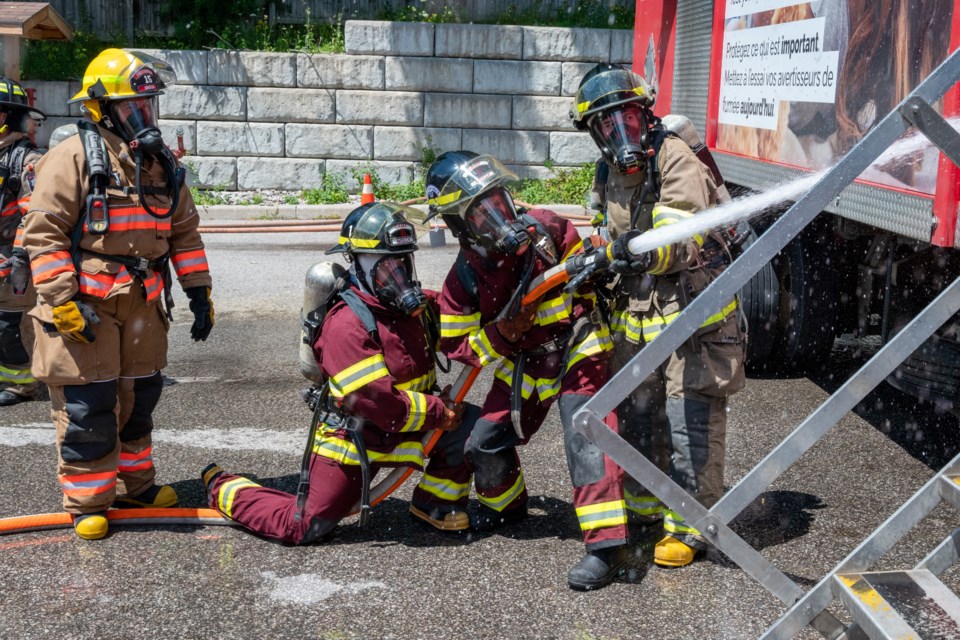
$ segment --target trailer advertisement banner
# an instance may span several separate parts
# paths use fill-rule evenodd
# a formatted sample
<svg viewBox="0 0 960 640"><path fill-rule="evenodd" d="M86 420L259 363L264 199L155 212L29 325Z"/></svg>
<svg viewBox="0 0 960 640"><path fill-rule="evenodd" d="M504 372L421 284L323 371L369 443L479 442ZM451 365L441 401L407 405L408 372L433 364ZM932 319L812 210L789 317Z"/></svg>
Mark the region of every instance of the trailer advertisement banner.
<svg viewBox="0 0 960 640"><path fill-rule="evenodd" d="M831 166L943 60L949 52L954 0L825 0L798 4L789 0L725 0L722 36L716 93L716 149L750 157L816 170ZM932 196L937 187L939 151L925 140L911 146L912 152L884 165L872 167L860 177L867 181Z"/></svg>

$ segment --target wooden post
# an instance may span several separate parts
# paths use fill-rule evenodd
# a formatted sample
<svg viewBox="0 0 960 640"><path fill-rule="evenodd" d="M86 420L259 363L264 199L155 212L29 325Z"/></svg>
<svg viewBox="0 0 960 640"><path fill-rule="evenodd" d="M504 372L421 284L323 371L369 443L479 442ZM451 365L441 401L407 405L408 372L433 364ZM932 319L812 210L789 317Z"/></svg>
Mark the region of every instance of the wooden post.
<svg viewBox="0 0 960 640"><path fill-rule="evenodd" d="M20 37L16 35L5 35L2 37L3 57L4 66L3 64L4 75L8 78L19 81L20 77Z"/></svg>

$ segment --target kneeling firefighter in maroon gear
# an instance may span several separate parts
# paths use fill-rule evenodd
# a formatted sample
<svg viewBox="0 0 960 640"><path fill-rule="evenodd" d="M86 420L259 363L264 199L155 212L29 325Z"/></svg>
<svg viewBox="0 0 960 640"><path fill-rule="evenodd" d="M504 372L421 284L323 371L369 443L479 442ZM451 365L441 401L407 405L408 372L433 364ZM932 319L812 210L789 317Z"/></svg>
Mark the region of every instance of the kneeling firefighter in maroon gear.
<svg viewBox="0 0 960 640"><path fill-rule="evenodd" d="M299 496L261 486L247 478L223 472L217 465L209 465L202 473L212 507L255 533L290 544L309 544L328 534L364 495L369 480L382 467L424 467L423 431L444 430L412 498L410 513L440 530L455 531L470 527L465 508L473 475L463 456L464 443L469 433L469 421L462 419L465 406L451 402L448 389L438 394L435 361L438 336L436 292L423 291L416 280L413 253L417 248L414 229L402 213L408 208L383 201L358 207L345 218L338 245L326 253L343 253L350 263L349 273L338 267L348 285L334 288L336 295L312 344L316 363L328 381L314 401L320 403L319 421L308 457L309 485Z"/></svg>
<svg viewBox="0 0 960 640"><path fill-rule="evenodd" d="M444 283L441 296L441 348L451 359L480 368L498 361L493 382L466 448L467 458L475 469L475 485L481 508L473 523L476 528L490 528L526 517L528 497L516 447L529 441L541 425L554 399L558 399L577 516L588 553L568 574L568 583L574 589L593 589L607 585L629 559L626 543L626 512L622 489L622 469L573 428L573 416L608 379L608 362L611 345L609 331L598 312L594 292L565 293L558 287L527 306L520 302L530 281L583 246L574 226L551 211L536 209L519 215L504 184L517 178L492 156L478 156L468 150L444 153L429 169L426 181L431 215L441 215L462 246L459 255ZM606 421L611 430L618 429L614 413Z"/></svg>

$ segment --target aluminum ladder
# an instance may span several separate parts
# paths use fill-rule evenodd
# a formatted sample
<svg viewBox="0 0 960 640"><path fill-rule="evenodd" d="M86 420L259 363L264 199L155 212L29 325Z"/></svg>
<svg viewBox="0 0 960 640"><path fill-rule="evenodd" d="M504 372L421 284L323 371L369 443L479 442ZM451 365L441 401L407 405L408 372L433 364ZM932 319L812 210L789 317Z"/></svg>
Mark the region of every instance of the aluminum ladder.
<svg viewBox="0 0 960 640"><path fill-rule="evenodd" d="M931 106L960 80L960 50L956 50L922 82L737 259L672 322L584 405L574 418L575 428L697 530L736 564L790 608L765 634L765 638L791 638L809 623L827 638L862 638L865 631L855 624L849 629L826 609L833 599L834 587L841 574L852 580L850 573L835 570L808 593L730 529L727 525L960 308L960 278L954 281L758 464L708 510L603 422L632 391L682 344L718 308L722 306L896 140L913 124L954 163L960 166L960 136ZM910 528L907 524L927 513L931 497L945 483L942 471L930 485L909 501L857 549L840 569L863 570ZM949 541L926 568L940 566L945 558L956 558L955 544ZM862 594L865 587L855 580L848 590ZM855 615L863 613L853 606Z"/></svg>

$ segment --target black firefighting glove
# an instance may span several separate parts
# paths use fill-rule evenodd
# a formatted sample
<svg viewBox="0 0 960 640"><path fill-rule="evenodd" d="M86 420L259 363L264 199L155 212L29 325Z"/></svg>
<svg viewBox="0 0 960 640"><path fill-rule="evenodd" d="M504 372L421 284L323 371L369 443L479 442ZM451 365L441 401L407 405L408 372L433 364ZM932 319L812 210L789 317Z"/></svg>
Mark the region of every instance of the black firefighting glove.
<svg viewBox="0 0 960 640"><path fill-rule="evenodd" d="M91 306L79 301L72 300L66 303L53 308L53 323L61 335L66 339L74 342L91 343L95 341L93 326L100 325L100 319Z"/></svg>
<svg viewBox="0 0 960 640"><path fill-rule="evenodd" d="M620 236L607 246L607 256L610 261L609 270L622 275L634 275L648 270L654 259L654 251L648 251L638 255L631 253L628 248L630 241L642 234L639 230L631 230Z"/></svg>
<svg viewBox="0 0 960 640"><path fill-rule="evenodd" d="M592 235L584 239L583 243L584 251L567 259L564 263L569 278L568 283L564 288L564 293L570 294L577 290L581 285L596 276L604 273L609 269L610 261L606 254L607 241L597 235Z"/></svg>
<svg viewBox="0 0 960 640"><path fill-rule="evenodd" d="M210 295L211 291L210 287L199 286L187 288L184 291L190 301L189 307L194 316L194 321L191 327L191 336L194 341L205 341L209 335L214 325L214 308Z"/></svg>

